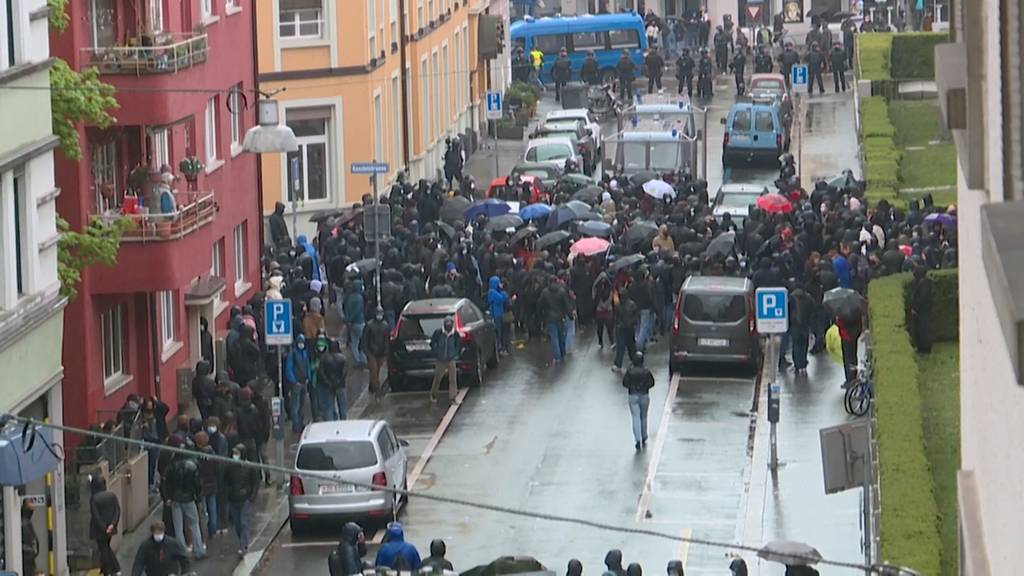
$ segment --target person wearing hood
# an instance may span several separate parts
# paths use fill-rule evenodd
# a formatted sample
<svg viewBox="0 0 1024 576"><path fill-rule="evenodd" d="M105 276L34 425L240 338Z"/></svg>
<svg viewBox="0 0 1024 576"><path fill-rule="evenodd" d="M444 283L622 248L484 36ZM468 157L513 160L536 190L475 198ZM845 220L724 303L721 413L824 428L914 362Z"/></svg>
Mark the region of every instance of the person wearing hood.
<svg viewBox="0 0 1024 576"><path fill-rule="evenodd" d="M204 558L207 551L203 540L197 503L202 499L202 486L199 467L195 458L176 452L161 484L161 496L165 504L170 507L176 536L179 542L185 542L184 531L187 522L193 543L193 551L197 560Z"/></svg>
<svg viewBox="0 0 1024 576"><path fill-rule="evenodd" d="M260 480L260 474L258 470L252 467L237 465L228 465L224 474L224 482L228 507L228 515L235 529L239 542L238 552L241 557L246 553L251 542L250 530L252 518L253 505L258 495ZM234 446L231 453L231 458L236 461L251 461L250 452L244 444L239 443Z"/></svg>
<svg viewBox="0 0 1024 576"><path fill-rule="evenodd" d="M89 531L90 537L97 545L100 565L100 575L105 576L112 576L121 572L121 568L116 555L111 548L111 538L116 534L121 514L121 510L118 498L115 494L107 489L106 481L101 477L97 476L91 478L90 525Z"/></svg>
<svg viewBox="0 0 1024 576"><path fill-rule="evenodd" d="M635 449L638 451L646 447L648 436L647 424L650 401L649 391L656 384L653 375L649 368L644 366L644 352L636 351L632 359L632 365L623 375L622 386L628 390L628 403L632 421L632 430L635 442Z"/></svg>
<svg viewBox="0 0 1024 576"><path fill-rule="evenodd" d="M574 558L570 559L567 565L566 576L582 576L583 570L583 566L580 560Z"/></svg>
<svg viewBox="0 0 1024 576"><path fill-rule="evenodd" d="M270 275L268 282L268 288L266 292L266 296L268 300L279 300L284 299L282 291L284 281L284 277L278 274Z"/></svg>
<svg viewBox="0 0 1024 576"><path fill-rule="evenodd" d="M453 564L445 558L446 552L446 543L440 539L433 539L430 544L430 555L422 564L420 570L423 571L429 569L436 574L441 574L446 571L454 571Z"/></svg>
<svg viewBox="0 0 1024 576"><path fill-rule="evenodd" d="M919 354L930 354L932 346L932 336L930 331L933 300L933 292L932 281L927 275L927 268L918 264L914 269L910 289L911 333L914 345Z"/></svg>
<svg viewBox="0 0 1024 576"><path fill-rule="evenodd" d="M385 310L378 306L372 319L366 324L361 342L361 348L367 359L367 364L369 372L369 391L376 398L380 399L383 395L380 378L380 372L387 362L390 340L390 327L385 318Z"/></svg>
<svg viewBox="0 0 1024 576"><path fill-rule="evenodd" d="M405 541L403 527L398 521L388 524L383 544L378 551L375 562L375 567L387 567L401 572L410 571L414 572L420 569L422 560L415 546Z"/></svg>
<svg viewBox="0 0 1024 576"><path fill-rule="evenodd" d="M684 572L683 563L679 560L670 560L667 565L666 570L667 576L685 576Z"/></svg>
<svg viewBox="0 0 1024 576"><path fill-rule="evenodd" d="M323 315L323 306L321 298L315 296L309 300L309 305L302 321L302 332L305 336L307 341L314 342L318 334L326 330L326 326L325 319ZM319 281L312 281L311 285L314 283L319 284Z"/></svg>
<svg viewBox="0 0 1024 576"><path fill-rule="evenodd" d="M239 337L235 343L234 363L232 367L235 379L242 385L247 385L259 377L262 364L262 354L257 344L254 340L255 332L249 325L243 323L239 329Z"/></svg>
<svg viewBox="0 0 1024 576"><path fill-rule="evenodd" d="M215 387L213 379L211 375L212 369L211 364L204 359L199 361L196 365L195 372L191 385L191 392L201 416L204 420L211 415L214 403Z"/></svg>
<svg viewBox="0 0 1024 576"><path fill-rule="evenodd" d="M134 560L131 575L136 576L170 576L174 574L187 574L190 570L190 564L187 551L180 541L166 537L166 527L163 521L156 521L150 525L151 537L144 540L138 549Z"/></svg>
<svg viewBox="0 0 1024 576"><path fill-rule="evenodd" d="M617 549L612 549L607 552L604 560L607 572L614 574L616 576L626 576L626 572L622 565L622 552Z"/></svg>
<svg viewBox="0 0 1024 576"><path fill-rule="evenodd" d="M640 564L635 562L628 565L626 569L626 576L643 576L642 568Z"/></svg>
<svg viewBox="0 0 1024 576"><path fill-rule="evenodd" d="M209 323L205 316L201 316L199 321L200 323L200 355L202 359L209 363L212 374L216 369L216 365L214 351L214 341L213 336L209 329Z"/></svg>
<svg viewBox="0 0 1024 576"><path fill-rule="evenodd" d="M305 235L298 235L296 241L297 245L301 246L305 253L309 255L312 261L312 270L310 275L310 279L319 281L321 280L319 256L315 248L309 241Z"/></svg>
<svg viewBox="0 0 1024 576"><path fill-rule="evenodd" d="M317 384L321 394L319 405L322 417L327 420L346 420L347 414L348 400L346 382L346 362L345 355L341 352L340 345L336 340L329 340L328 345L329 352L321 357L319 363L316 374Z"/></svg>
<svg viewBox="0 0 1024 576"><path fill-rule="evenodd" d="M506 307L510 302L510 298L504 289L499 276L491 276L489 279L489 288L487 296L488 309L496 329L496 337L498 352L505 353L509 352L505 346L505 331L504 314Z"/></svg>
<svg viewBox="0 0 1024 576"><path fill-rule="evenodd" d="M345 319L349 324L348 339L349 348L356 367L366 366L367 359L360 349L362 334L366 324L364 286L362 280L357 279L352 282L351 287L346 293L343 306Z"/></svg>
<svg viewBox="0 0 1024 576"><path fill-rule="evenodd" d="M652 246L655 251L662 252L671 252L675 250L675 245L673 240L669 233L668 225L662 224L659 228L658 232L652 242Z"/></svg>
<svg viewBox="0 0 1024 576"><path fill-rule="evenodd" d="M299 333L296 338L296 343L287 356L285 365L284 376L289 396L289 414L294 432L300 433L304 425L303 407L309 384L312 379L312 371L309 351L306 347L306 335Z"/></svg>
<svg viewBox="0 0 1024 576"><path fill-rule="evenodd" d="M367 552L364 533L361 527L352 521L343 525L341 538L336 548L329 554L328 563L330 576L351 576L360 574L368 567L363 558Z"/></svg>
<svg viewBox="0 0 1024 576"><path fill-rule="evenodd" d="M287 249L291 244L291 239L284 216L285 206L283 202L278 201L275 204L274 212L269 216L268 221L270 229L271 239L274 246L279 249Z"/></svg>
<svg viewBox="0 0 1024 576"><path fill-rule="evenodd" d="M742 558L734 558L731 562L729 568L732 576L748 576L748 571L747 566L745 562Z"/></svg>

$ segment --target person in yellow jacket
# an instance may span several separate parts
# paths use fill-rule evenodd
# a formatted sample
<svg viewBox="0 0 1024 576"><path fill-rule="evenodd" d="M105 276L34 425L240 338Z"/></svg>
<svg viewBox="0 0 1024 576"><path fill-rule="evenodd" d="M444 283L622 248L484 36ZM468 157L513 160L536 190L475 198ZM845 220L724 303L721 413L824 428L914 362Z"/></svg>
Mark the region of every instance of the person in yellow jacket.
<svg viewBox="0 0 1024 576"><path fill-rule="evenodd" d="M540 87L545 88L545 85L543 81L542 74L544 59L543 52L536 47L534 47L530 53L530 60L533 67L534 75L534 80Z"/></svg>

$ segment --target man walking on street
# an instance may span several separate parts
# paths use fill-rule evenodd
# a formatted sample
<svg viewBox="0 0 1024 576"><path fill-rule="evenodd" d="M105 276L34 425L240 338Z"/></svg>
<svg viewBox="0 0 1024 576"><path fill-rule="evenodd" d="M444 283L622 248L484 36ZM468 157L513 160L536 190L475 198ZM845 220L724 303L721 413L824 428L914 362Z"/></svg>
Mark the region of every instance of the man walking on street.
<svg viewBox="0 0 1024 576"><path fill-rule="evenodd" d="M185 574L189 572L190 565L187 553L182 543L172 538L166 538L165 524L159 520L150 525L151 537L146 539L139 547L134 560L132 570L132 576L170 576L174 574Z"/></svg>
<svg viewBox="0 0 1024 576"><path fill-rule="evenodd" d="M287 391L289 395L289 414L294 432L299 433L303 430L304 423L303 406L308 387L312 379L311 365L309 352L306 346L306 340L304 334L297 334L295 347L289 352L286 360L284 374Z"/></svg>
<svg viewBox="0 0 1024 576"><path fill-rule="evenodd" d="M435 361L435 366L430 395L431 402L436 402L441 380L447 375L449 384L449 399L454 404L457 400L458 387L457 382L458 374L457 361L459 357L460 335L454 330L454 320L451 316L444 319L442 328L438 328L432 335L430 345Z"/></svg>
<svg viewBox="0 0 1024 576"><path fill-rule="evenodd" d="M367 358L367 363L369 371L369 389L374 398L380 399L384 395L380 381L380 371L387 361L390 337L390 330L388 324L385 320L383 309L378 307L375 312L374 318L369 321L364 330L362 341L363 351Z"/></svg>
<svg viewBox="0 0 1024 576"><path fill-rule="evenodd" d="M652 47L645 59L645 71L648 78L648 94L654 93L655 86L660 91L662 88L662 77L665 65L663 57L661 56L657 47Z"/></svg>
<svg viewBox="0 0 1024 576"><path fill-rule="evenodd" d="M347 408L348 404L346 380L346 359L340 348L340 343L335 340L330 340L328 346L329 352L322 357L319 364L317 374L318 387L322 393L320 407L326 420L347 420Z"/></svg>
<svg viewBox="0 0 1024 576"><path fill-rule="evenodd" d="M847 91L847 83L845 73L847 69L847 63L846 54L840 43L835 43L831 53L832 70L835 88L836 93L840 92L840 85L843 93Z"/></svg>
<svg viewBox="0 0 1024 576"><path fill-rule="evenodd" d="M692 82L695 62L690 53L689 49L684 47L680 56L676 62L676 78L678 82L678 94L682 94L685 88L688 97L692 99Z"/></svg>
<svg viewBox="0 0 1024 576"><path fill-rule="evenodd" d="M571 64L568 58L567 50L564 46L560 51L558 57L552 66L551 73L555 86L555 101L560 102L563 89L570 80L572 72Z"/></svg>
<svg viewBox="0 0 1024 576"><path fill-rule="evenodd" d="M258 495L260 480L259 470L251 467L239 465L229 465L225 472L225 487L229 510L229 517L234 527L239 540L238 554L242 556L247 553L251 540L250 528L252 519L252 507ZM239 443L232 448L231 459L237 462L253 460L244 444Z"/></svg>
<svg viewBox="0 0 1024 576"><path fill-rule="evenodd" d="M551 347L553 362L556 364L564 360L566 352L568 322L572 316L572 304L566 287L561 282L555 281L553 277L539 297L538 301L544 320Z"/></svg>
<svg viewBox="0 0 1024 576"><path fill-rule="evenodd" d="M791 88L791 71L794 66L799 63L799 55L796 51L792 42L787 42L783 52L779 57L780 63L780 72L784 75L787 88Z"/></svg>
<svg viewBox="0 0 1024 576"><path fill-rule="evenodd" d="M617 372L621 370L624 354L628 351L631 358L636 352L636 329L639 322L640 313L636 303L632 300L627 292L627 288L624 284L613 296L613 305L616 311L615 316L616 327L615 342L616 349L613 370Z"/></svg>
<svg viewBox="0 0 1024 576"><path fill-rule="evenodd" d="M117 496L107 489L106 482L102 477L96 476L91 479L90 524L90 536L97 545L100 567L100 575L105 576L113 576L121 573L121 568L116 555L111 548L111 539L116 533L121 514L121 510Z"/></svg>
<svg viewBox="0 0 1024 576"><path fill-rule="evenodd" d="M648 412L650 401L649 390L654 386L655 382L652 372L644 366L644 353L637 351L632 358L632 366L628 369L623 377L622 386L627 389L632 423L632 430L635 442L635 449L638 451L645 447L648 439Z"/></svg>
<svg viewBox="0 0 1024 576"><path fill-rule="evenodd" d="M619 77L620 89L620 97L625 102L632 102L633 96L633 86L635 79L635 65L630 55L629 51L624 49L616 65L616 71Z"/></svg>
<svg viewBox="0 0 1024 576"><path fill-rule="evenodd" d="M201 499L202 489L198 466L194 459L183 454L176 454L172 463L167 471L165 480L161 484L161 491L165 504L170 506L177 541L182 543L186 541L183 535L186 521L193 540L192 552L198 561L207 555L201 531L197 503Z"/></svg>
<svg viewBox="0 0 1024 576"><path fill-rule="evenodd" d="M824 60L824 56L818 43L815 42L811 44L810 51L806 58L806 62L808 67L808 96L813 95L815 82L817 82L820 93L824 94L823 76Z"/></svg>

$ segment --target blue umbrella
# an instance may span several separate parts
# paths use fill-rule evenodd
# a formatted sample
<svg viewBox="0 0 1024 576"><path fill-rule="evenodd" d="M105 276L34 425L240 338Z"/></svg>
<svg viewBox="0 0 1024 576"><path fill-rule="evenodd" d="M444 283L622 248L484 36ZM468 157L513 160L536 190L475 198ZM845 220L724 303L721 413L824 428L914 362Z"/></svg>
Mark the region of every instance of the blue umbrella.
<svg viewBox="0 0 1024 576"><path fill-rule="evenodd" d="M534 204L531 204L520 210L519 215L523 220L532 220L547 217L552 210L551 206L541 203Z"/></svg>
<svg viewBox="0 0 1024 576"><path fill-rule="evenodd" d="M506 214L511 210L508 204L503 201L492 198L475 202L463 213L466 220L471 220L481 216L485 216L489 218Z"/></svg>

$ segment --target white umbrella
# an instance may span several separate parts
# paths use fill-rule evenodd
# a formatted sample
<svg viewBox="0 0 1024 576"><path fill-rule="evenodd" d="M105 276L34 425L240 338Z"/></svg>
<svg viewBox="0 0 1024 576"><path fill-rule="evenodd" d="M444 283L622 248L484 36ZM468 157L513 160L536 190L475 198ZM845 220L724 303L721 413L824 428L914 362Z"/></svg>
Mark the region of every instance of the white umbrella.
<svg viewBox="0 0 1024 576"><path fill-rule="evenodd" d="M651 180L644 183L642 187L646 194L656 199L660 200L666 197L674 198L677 195L675 189L669 184L661 180Z"/></svg>

